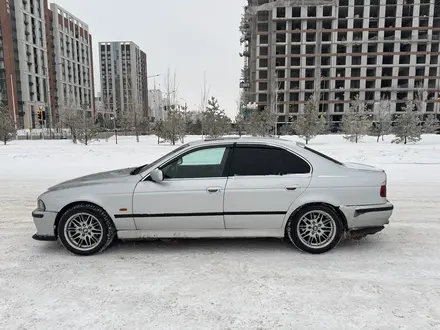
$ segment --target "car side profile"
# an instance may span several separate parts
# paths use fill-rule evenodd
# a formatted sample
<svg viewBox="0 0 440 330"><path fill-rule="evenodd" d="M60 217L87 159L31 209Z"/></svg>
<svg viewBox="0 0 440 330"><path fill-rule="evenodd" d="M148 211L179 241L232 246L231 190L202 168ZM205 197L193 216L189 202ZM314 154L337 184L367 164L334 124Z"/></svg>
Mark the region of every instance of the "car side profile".
<svg viewBox="0 0 440 330"><path fill-rule="evenodd" d="M315 254L323 253L332 249L345 237L359 238L382 231L393 213L393 205L388 201L386 192L387 176L385 171L371 166L352 163L342 163L302 144L275 138L221 138L187 143L149 164L137 167L97 173L64 182L50 188L38 198L37 207L32 214L37 231L33 238L37 240L59 240L66 249L77 255L91 255L105 250L116 237L123 240L174 238L209 238L268 237L285 238L300 250Z"/></svg>

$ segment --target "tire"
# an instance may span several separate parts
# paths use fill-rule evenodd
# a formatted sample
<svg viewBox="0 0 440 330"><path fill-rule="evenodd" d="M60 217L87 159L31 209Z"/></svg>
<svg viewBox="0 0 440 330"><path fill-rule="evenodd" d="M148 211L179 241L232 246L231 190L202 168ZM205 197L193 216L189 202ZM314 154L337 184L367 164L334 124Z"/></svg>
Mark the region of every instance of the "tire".
<svg viewBox="0 0 440 330"><path fill-rule="evenodd" d="M76 205L69 209L62 215L59 223L57 229L58 236L61 243L65 248L74 254L83 256L87 256L102 252L112 243L116 233L115 227L109 215L102 209L94 204L86 203L82 203Z"/></svg>
<svg viewBox="0 0 440 330"><path fill-rule="evenodd" d="M343 235L344 231L342 220L334 210L326 206L320 205L312 205L302 209L288 220L286 228L286 234L290 242L301 251L307 252L313 254L321 254L329 251L335 247L340 241Z"/></svg>

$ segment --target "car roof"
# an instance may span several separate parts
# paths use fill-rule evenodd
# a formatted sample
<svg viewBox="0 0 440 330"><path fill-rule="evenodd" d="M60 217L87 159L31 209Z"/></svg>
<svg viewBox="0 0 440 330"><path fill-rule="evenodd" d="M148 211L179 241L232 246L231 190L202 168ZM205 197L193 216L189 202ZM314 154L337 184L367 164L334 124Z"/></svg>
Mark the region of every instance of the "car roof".
<svg viewBox="0 0 440 330"><path fill-rule="evenodd" d="M258 143L272 145L285 146L291 148L299 147L303 147L304 145L303 143L297 142L296 143L293 141L276 137L219 137L217 138L206 138L199 140L193 141L188 143L188 145L193 146L212 145L228 143L228 144L239 143Z"/></svg>

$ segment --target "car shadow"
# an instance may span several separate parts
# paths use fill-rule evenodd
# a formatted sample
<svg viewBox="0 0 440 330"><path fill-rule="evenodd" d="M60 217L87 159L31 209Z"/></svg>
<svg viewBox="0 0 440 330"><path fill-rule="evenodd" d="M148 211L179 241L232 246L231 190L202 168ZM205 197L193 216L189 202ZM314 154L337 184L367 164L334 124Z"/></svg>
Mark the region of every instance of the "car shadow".
<svg viewBox="0 0 440 330"><path fill-rule="evenodd" d="M244 251L242 250L255 251L263 251L267 252L276 251L286 251L292 248L288 243L280 239L272 238L263 238L245 239L241 238L215 239L209 239L202 238L198 239L164 239L140 241L123 241L116 239L110 247L110 250L115 253L122 252L148 251L150 253L177 252L183 251L200 252L205 253L210 252Z"/></svg>
<svg viewBox="0 0 440 330"><path fill-rule="evenodd" d="M303 253L286 240L275 238L226 238L211 239L201 238L199 239L168 239L146 240L124 241L116 239L102 255L108 254L129 256L138 253L158 254L177 253L206 254L240 252L261 253ZM383 243L379 240L366 237L359 240L347 239L342 240L334 249L324 254L342 252L345 253L358 253L370 250L379 250L385 247ZM37 248L42 252L53 255L64 254L72 255L58 242L45 242Z"/></svg>

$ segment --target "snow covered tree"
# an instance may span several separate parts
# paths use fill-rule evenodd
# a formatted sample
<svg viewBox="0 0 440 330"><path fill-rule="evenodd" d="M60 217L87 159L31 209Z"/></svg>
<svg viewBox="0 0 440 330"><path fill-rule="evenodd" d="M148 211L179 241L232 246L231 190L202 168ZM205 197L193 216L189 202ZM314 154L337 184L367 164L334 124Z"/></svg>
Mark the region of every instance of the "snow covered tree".
<svg viewBox="0 0 440 330"><path fill-rule="evenodd" d="M257 136L270 136L273 129L274 125L277 115L270 110L267 106L265 109L261 111L257 110L253 111L249 116L247 122L247 131L250 135Z"/></svg>
<svg viewBox="0 0 440 330"><path fill-rule="evenodd" d="M8 106L4 104L2 100L0 100L0 137L4 144L6 145L8 141L10 141L13 137L16 132L14 122L11 116L10 111Z"/></svg>
<svg viewBox="0 0 440 330"><path fill-rule="evenodd" d="M293 128L291 123L286 123L281 126L279 131L281 135L289 135L293 134Z"/></svg>
<svg viewBox="0 0 440 330"><path fill-rule="evenodd" d="M341 126L342 130L345 134L344 138L352 142L358 143L359 140L368 133L372 124L370 117L366 110L366 102L360 99L358 94L350 103L349 111L343 115Z"/></svg>
<svg viewBox="0 0 440 330"><path fill-rule="evenodd" d="M407 142L411 142L415 143L421 140L421 131L420 112L415 109L415 105L413 100L407 100L406 104L404 108L404 112L398 115L397 119L395 120L394 133L396 137L391 143L402 143L407 144Z"/></svg>
<svg viewBox="0 0 440 330"><path fill-rule="evenodd" d="M218 101L215 97L211 97L208 101L208 105L202 114L202 121L204 134L210 137L216 138L217 137L222 136L228 133L230 125L230 119L226 115L224 110L221 110Z"/></svg>
<svg viewBox="0 0 440 330"><path fill-rule="evenodd" d="M390 132L392 125L391 104L390 100L386 98L382 98L377 104L374 110L374 121L373 132L377 138L377 142L379 142L379 138L382 137L382 141L384 140L384 136Z"/></svg>
<svg viewBox="0 0 440 330"><path fill-rule="evenodd" d="M426 118L423 128L423 133L428 134L435 134L440 127L439 122L434 114L429 114Z"/></svg>
<svg viewBox="0 0 440 330"><path fill-rule="evenodd" d="M298 115L297 119L293 123L293 127L295 134L304 139L307 145L311 139L324 132L326 123L324 118L319 112L319 103L320 105L319 93L314 93L305 104L303 113Z"/></svg>

